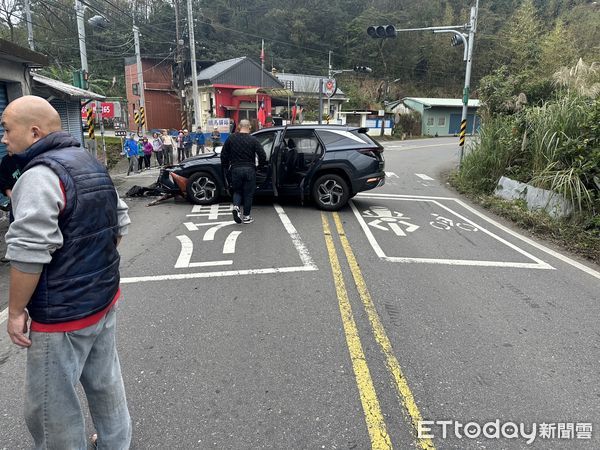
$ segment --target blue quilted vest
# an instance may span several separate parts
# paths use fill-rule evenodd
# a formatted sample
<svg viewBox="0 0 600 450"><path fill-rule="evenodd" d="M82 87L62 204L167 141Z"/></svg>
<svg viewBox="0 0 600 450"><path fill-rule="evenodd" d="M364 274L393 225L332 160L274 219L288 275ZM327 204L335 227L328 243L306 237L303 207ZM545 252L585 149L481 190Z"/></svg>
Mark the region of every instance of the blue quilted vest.
<svg viewBox="0 0 600 450"><path fill-rule="evenodd" d="M56 132L47 136L18 156L25 171L38 164L50 167L58 176L64 187L66 204L59 216L59 227L63 236L63 246L53 253L51 262L45 265L37 287L27 307L30 315L36 322L48 324L61 323L87 317L107 307L114 298L119 288L119 266L120 258L116 248L118 228L117 209L117 194L106 169L68 134L63 132Z"/></svg>

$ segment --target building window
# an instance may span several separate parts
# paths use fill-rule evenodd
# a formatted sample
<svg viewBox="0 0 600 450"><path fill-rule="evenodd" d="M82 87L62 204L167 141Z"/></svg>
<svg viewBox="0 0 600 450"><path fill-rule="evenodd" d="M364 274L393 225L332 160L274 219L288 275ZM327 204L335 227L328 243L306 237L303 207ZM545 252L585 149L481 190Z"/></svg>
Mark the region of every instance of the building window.
<svg viewBox="0 0 600 450"><path fill-rule="evenodd" d="M433 126L434 124L434 117L430 117L432 116L428 117L427 122L427 126Z"/></svg>
<svg viewBox="0 0 600 450"><path fill-rule="evenodd" d="M140 95L139 90L139 83L133 83L132 86L132 91L133 95L139 96Z"/></svg>
<svg viewBox="0 0 600 450"><path fill-rule="evenodd" d="M441 126L445 126L445 121L446 117L445 116L441 116L439 117L438 118L438 126L443 127Z"/></svg>

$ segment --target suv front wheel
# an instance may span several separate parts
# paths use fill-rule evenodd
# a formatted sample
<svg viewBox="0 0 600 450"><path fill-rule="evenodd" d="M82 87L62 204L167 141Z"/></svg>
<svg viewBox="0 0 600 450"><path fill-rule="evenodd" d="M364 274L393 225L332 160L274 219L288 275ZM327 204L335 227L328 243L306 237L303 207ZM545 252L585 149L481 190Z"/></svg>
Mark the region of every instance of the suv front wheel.
<svg viewBox="0 0 600 450"><path fill-rule="evenodd" d="M189 177L186 189L188 198L192 203L200 205L208 205L217 202L219 198L220 187L218 182L212 174L205 172L198 172L193 174Z"/></svg>
<svg viewBox="0 0 600 450"><path fill-rule="evenodd" d="M340 176L333 174L324 174L317 178L313 185L312 192L313 199L316 203L318 208L327 211L337 211L346 205L350 197L350 192L347 182Z"/></svg>

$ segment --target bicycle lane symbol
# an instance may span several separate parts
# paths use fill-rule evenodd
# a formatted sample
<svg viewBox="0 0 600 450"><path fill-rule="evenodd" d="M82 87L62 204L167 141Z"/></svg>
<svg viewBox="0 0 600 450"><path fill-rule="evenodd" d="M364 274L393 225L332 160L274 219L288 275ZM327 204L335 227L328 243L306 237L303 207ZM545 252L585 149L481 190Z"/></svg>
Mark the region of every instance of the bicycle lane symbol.
<svg viewBox="0 0 600 450"><path fill-rule="evenodd" d="M397 209L390 205L365 205L364 200L366 195L350 202L352 210L374 251L383 260L392 262L459 265L468 266L507 267L541 269L554 269L550 265L521 248L465 217L455 210L444 204L434 198L400 196L396 197L375 198L379 201L393 202L407 208ZM467 240L467 234L481 236L476 245L468 241L482 252L482 258L473 257L477 254L464 249L468 248L474 250L472 246L465 247L459 237ZM385 234L402 240L410 235L416 244L409 247L397 247L386 241ZM443 248L434 243L436 237L448 236L448 233L456 233L458 240L444 240ZM489 247L501 244L493 258L489 258ZM442 254L453 255L452 259L441 257ZM405 252L416 253L415 255L401 255ZM515 258L512 252L520 253L520 257ZM424 216L420 213L429 208ZM400 255L393 255L395 249ZM440 253L439 248L447 249ZM415 214L417 208L419 213Z"/></svg>
<svg viewBox="0 0 600 450"><path fill-rule="evenodd" d="M373 206L372 208L363 212L363 217L375 220L368 222L371 227L385 231L393 231L398 236L402 237L408 235L405 233L412 233L421 227L406 221L410 220L410 217L405 217L403 213L391 210L382 206Z"/></svg>
<svg viewBox="0 0 600 450"><path fill-rule="evenodd" d="M391 231L400 237L405 237L408 233L412 233L418 230L421 226L414 223L408 222L411 218L404 215L404 213L397 211L393 211L386 207L382 206L374 206L370 209L363 211L362 217L368 220L367 224L372 227L384 231ZM441 230L447 231L456 228L469 232L476 232L479 230L477 226L464 222L458 222L436 213L430 213L435 219L429 222L432 227Z"/></svg>
<svg viewBox="0 0 600 450"><path fill-rule="evenodd" d="M455 227L465 231L474 232L478 232L479 228L473 224L461 222L456 222L452 220L435 213L431 213L431 216L435 217L435 219L428 223L434 228L447 231Z"/></svg>

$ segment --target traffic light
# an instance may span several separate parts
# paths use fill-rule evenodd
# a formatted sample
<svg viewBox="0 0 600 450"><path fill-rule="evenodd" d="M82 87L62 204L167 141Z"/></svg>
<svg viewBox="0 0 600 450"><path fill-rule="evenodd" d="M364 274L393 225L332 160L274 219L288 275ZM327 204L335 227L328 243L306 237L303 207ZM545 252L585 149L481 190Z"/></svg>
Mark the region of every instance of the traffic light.
<svg viewBox="0 0 600 450"><path fill-rule="evenodd" d="M356 72L363 73L371 73L372 71L373 70L369 67L365 66L356 66L352 69Z"/></svg>
<svg viewBox="0 0 600 450"><path fill-rule="evenodd" d="M391 25L381 25L377 26L369 26L367 29L367 34L371 37L375 39L396 38L397 32L395 26Z"/></svg>
<svg viewBox="0 0 600 450"><path fill-rule="evenodd" d="M454 34L451 39L451 45L457 47L455 46L460 46L464 44L464 42L461 36Z"/></svg>

